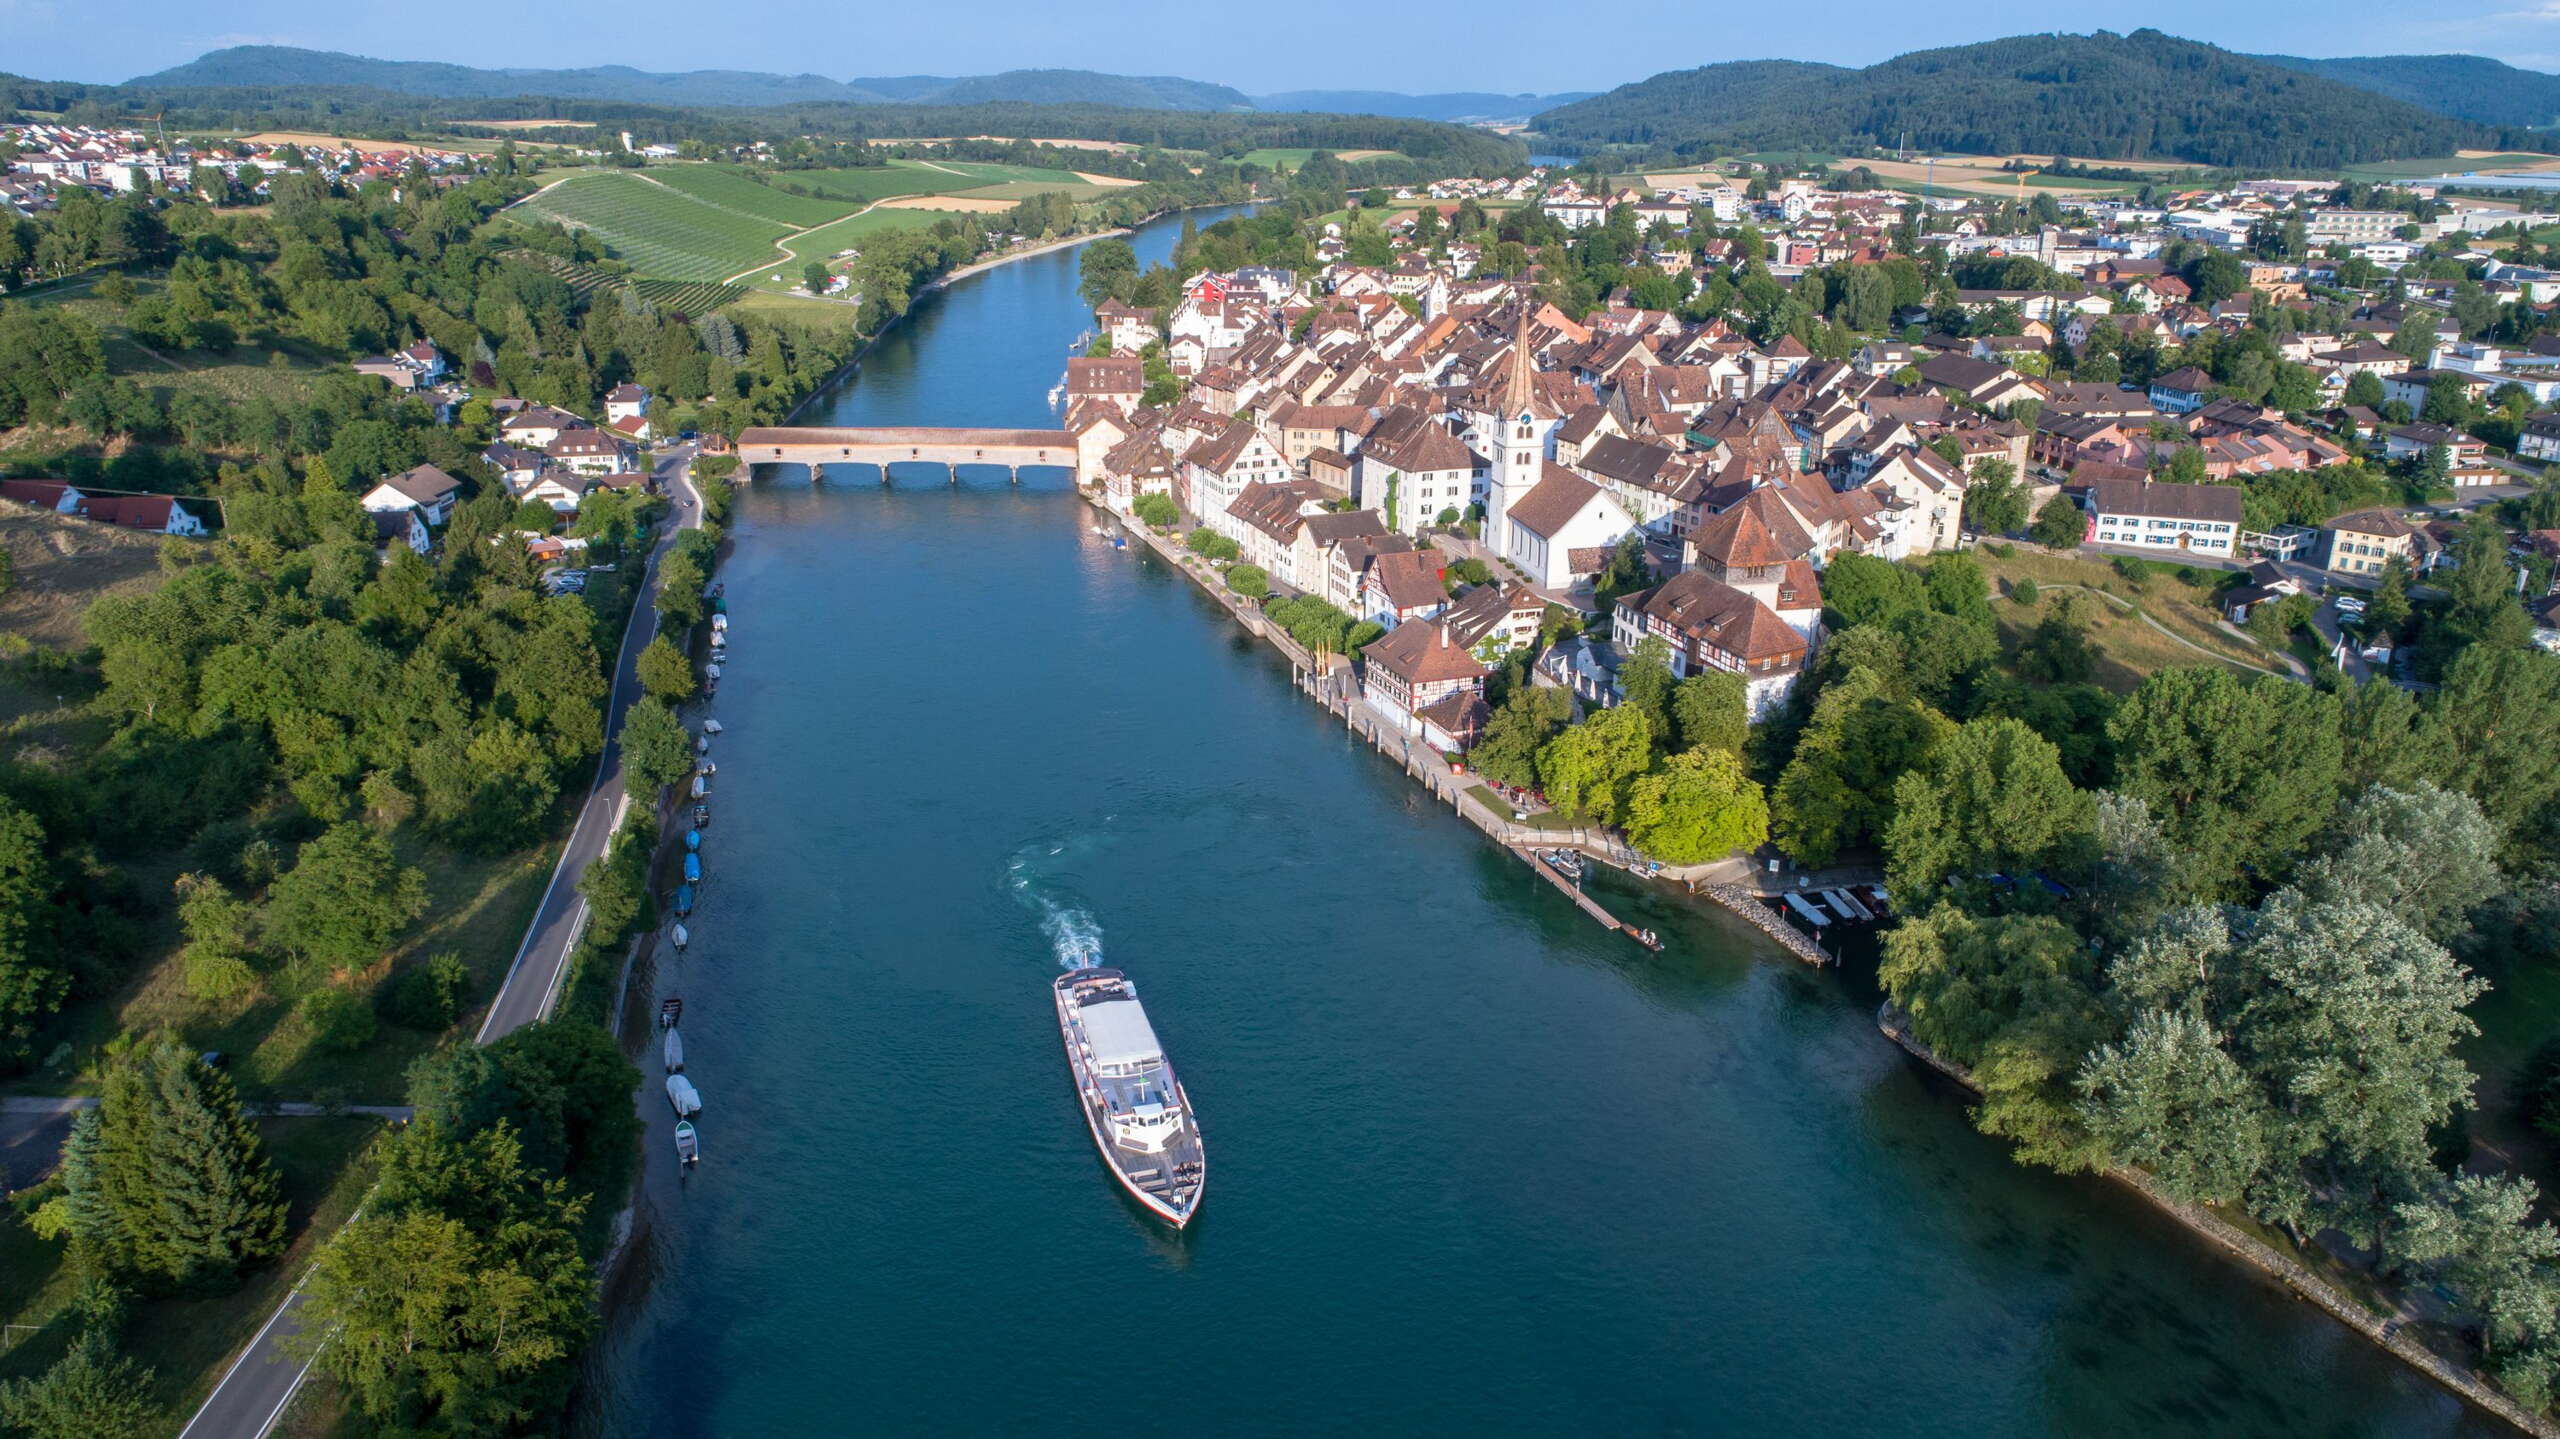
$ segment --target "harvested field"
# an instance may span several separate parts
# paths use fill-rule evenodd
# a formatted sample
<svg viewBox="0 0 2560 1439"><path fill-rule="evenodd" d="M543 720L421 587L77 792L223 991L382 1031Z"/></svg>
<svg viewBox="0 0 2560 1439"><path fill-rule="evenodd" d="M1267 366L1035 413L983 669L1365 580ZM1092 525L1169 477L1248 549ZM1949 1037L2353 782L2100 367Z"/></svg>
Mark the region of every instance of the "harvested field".
<svg viewBox="0 0 2560 1439"><path fill-rule="evenodd" d="M291 144L304 147L344 148L352 147L371 153L421 153L433 151L458 152L472 148L463 142L426 143L368 139L331 135L314 132L280 131L261 131L241 138L251 143L276 145Z"/></svg>
<svg viewBox="0 0 2560 1439"><path fill-rule="evenodd" d="M141 592L156 588L161 579L157 558L161 537L64 516L21 504L0 502L0 542L14 567L16 586L0 603L0 630L55 648L76 649L86 642L79 620L91 601L104 594ZM208 502L198 502L199 510L210 509Z"/></svg>
<svg viewBox="0 0 2560 1439"><path fill-rule="evenodd" d="M1108 188L1125 188L1137 186L1145 182L1130 178L1101 175L1078 171L1073 172L1079 180L1087 184Z"/></svg>
<svg viewBox="0 0 2560 1439"><path fill-rule="evenodd" d="M548 128L593 128L596 122L559 118L502 120L490 119L459 120L450 123L499 130L528 130Z"/></svg>
<svg viewBox="0 0 2560 1439"><path fill-rule="evenodd" d="M1013 209L1020 200L989 197L975 197L964 195L915 195L882 200L877 208L939 211L963 213L1001 213Z"/></svg>

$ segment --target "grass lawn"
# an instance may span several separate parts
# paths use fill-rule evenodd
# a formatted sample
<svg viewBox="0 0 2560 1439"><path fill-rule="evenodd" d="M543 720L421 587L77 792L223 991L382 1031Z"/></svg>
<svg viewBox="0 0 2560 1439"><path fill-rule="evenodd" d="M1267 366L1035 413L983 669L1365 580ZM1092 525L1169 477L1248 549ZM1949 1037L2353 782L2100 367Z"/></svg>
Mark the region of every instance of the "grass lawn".
<svg viewBox="0 0 2560 1439"><path fill-rule="evenodd" d="M1250 151L1239 158L1241 163L1259 165L1269 169L1294 171L1306 164L1315 152L1312 148L1263 148Z"/></svg>
<svg viewBox="0 0 2560 1439"><path fill-rule="evenodd" d="M182 939L170 910L157 915L147 951L156 956L120 993L104 1001L76 1004L39 1035L35 1048L42 1055L65 1043L72 1048L63 1068L42 1070L11 1088L28 1093L95 1093L101 1048L120 1033L168 1028L182 1035L191 1047L224 1051L244 1098L357 1103L401 1103L407 1066L444 1038L382 1021L373 1041L352 1053L320 1052L299 1012L281 998L262 991L223 1001L201 999L187 988L178 955ZM427 919L394 950L395 962L451 951L464 960L473 977L474 1010L462 1022L468 1028L509 968L558 857L554 842L493 859L461 855L426 844L404 830L394 841L402 859L426 873L431 900ZM172 854L126 865L131 881L149 893L166 894L184 865L184 856ZM355 979L358 991L372 997L392 975L393 961L385 961ZM563 799L564 810L584 794Z"/></svg>
<svg viewBox="0 0 2560 1439"><path fill-rule="evenodd" d="M1557 831L1569 831L1582 827L1579 822L1553 809L1526 812L1525 817L1517 822L1534 829ZM1479 784L1470 788L1469 794L1496 813L1506 815L1515 812L1515 807L1488 786Z"/></svg>
<svg viewBox="0 0 2560 1439"><path fill-rule="evenodd" d="M827 260L847 249L858 250L866 237L893 229L924 229L951 215L944 212L884 208L874 209L787 238L781 243L789 258L777 257L773 268L758 270L739 282L765 291L788 290L800 285L806 265L813 260Z"/></svg>
<svg viewBox="0 0 2560 1439"><path fill-rule="evenodd" d="M1973 551L1996 590L2004 595L2018 579L2032 579L2044 592L2036 606L2024 608L2003 597L1993 603L2006 641L2014 642L2033 628L2059 593L2055 586L2076 585L2105 594L2121 604L2099 599L2091 609L2090 643L2097 654L2096 682L2115 693L2129 692L2153 671L2171 666L2225 662L2243 670L2284 670L2284 663L2253 642L2222 632L2211 596L2213 578L2222 572L2207 570L2204 584L2188 584L2166 568L2156 570L2145 586L2137 588L2105 561L2048 552L2030 544L2017 544L2005 560L1984 548ZM2141 614L2158 621L2167 634L2144 623ZM2141 616L2124 609L2123 602L2139 606Z"/></svg>
<svg viewBox="0 0 2560 1439"><path fill-rule="evenodd" d="M784 293L777 288L753 291L727 308L734 311L752 312L774 319L829 329L851 329L858 315L857 307L839 302Z"/></svg>
<svg viewBox="0 0 2560 1439"><path fill-rule="evenodd" d="M2536 169L2552 165L2560 158L2551 154L2532 152L2501 152L2487 155L2446 155L2371 162L2345 167L2341 173L2350 178L2368 180L2428 178L2439 175L2519 169Z"/></svg>
<svg viewBox="0 0 2560 1439"><path fill-rule="evenodd" d="M149 1394L161 1407L172 1432L199 1403L233 1353L244 1346L287 1294L321 1241L341 1227L373 1180L370 1144L384 1129L381 1121L364 1117L254 1120L254 1124L277 1166L290 1207L291 1245L280 1261L254 1274L238 1291L207 1299L146 1299L135 1304L122 1338L123 1351L155 1371ZM15 1210L0 1216L0 1323L38 1326L34 1334L13 1330L16 1340L0 1357L0 1378L39 1373L73 1338L67 1306L76 1283L63 1262L63 1244L37 1239Z"/></svg>
<svg viewBox="0 0 2560 1439"><path fill-rule="evenodd" d="M1062 183L1044 180L1014 180L955 192L958 197L973 199L989 199L1016 202L1039 195L1063 193L1078 201L1107 198L1118 188L1071 179Z"/></svg>

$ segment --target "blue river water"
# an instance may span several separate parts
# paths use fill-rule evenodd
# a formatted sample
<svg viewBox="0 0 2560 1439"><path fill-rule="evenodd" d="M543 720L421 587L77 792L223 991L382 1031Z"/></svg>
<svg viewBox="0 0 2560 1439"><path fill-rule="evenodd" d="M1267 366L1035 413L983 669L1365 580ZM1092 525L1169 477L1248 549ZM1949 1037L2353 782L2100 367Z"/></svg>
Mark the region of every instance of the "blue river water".
<svg viewBox="0 0 2560 1439"><path fill-rule="evenodd" d="M648 978L681 994L706 1159L689 1177L651 1176L645 1239L589 1369L581 1428L613 1436L1387 1434L2470 1436L2500 1432L2318 1312L2231 1265L2107 1185L2025 1171L1968 1126L1959 1100L1877 1034L1869 980L1807 969L1731 919L1627 891L1611 900L1667 938L1660 956L1604 933L1297 695L1282 665L1176 573L1102 538L1062 476L900 474L895 484L784 475L742 497L725 572L734 636L695 943ZM928 299L807 422L1039 425L1082 311L1071 250L994 269ZM1211 1172L1201 1220L1176 1239L1113 1190L1074 1108L1046 991L1063 955L1092 945L1134 977L1201 1113ZM1138 237L1144 259L1168 253L1172 221Z"/></svg>

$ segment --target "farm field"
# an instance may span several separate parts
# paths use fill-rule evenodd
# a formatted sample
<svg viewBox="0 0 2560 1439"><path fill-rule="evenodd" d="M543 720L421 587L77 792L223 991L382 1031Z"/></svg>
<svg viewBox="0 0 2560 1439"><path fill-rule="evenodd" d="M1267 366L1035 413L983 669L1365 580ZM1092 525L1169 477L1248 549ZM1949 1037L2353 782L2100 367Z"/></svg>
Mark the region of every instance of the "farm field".
<svg viewBox="0 0 2560 1439"><path fill-rule="evenodd" d="M274 145L291 144L306 147L354 147L370 153L409 153L432 150L484 153L496 150L496 142L478 138L455 138L426 141L398 141L341 136L317 132L283 131L260 131L239 137L249 142Z"/></svg>
<svg viewBox="0 0 2560 1439"><path fill-rule="evenodd" d="M484 119L458 120L449 123L501 130L526 130L550 128L593 128L597 122L560 118L536 119Z"/></svg>
<svg viewBox="0 0 2560 1439"><path fill-rule="evenodd" d="M2373 162L2345 167L2341 173L2351 179L2382 180L2429 178L2440 174L2488 171L2548 172L2560 168L2560 157L2546 153L2467 150L2448 156L2434 156Z"/></svg>
<svg viewBox="0 0 2560 1439"><path fill-rule="evenodd" d="M601 171L572 177L511 207L507 214L556 221L571 228L590 230L641 275L672 280L718 281L776 256L775 242L798 227L719 206L662 183L622 171Z"/></svg>
<svg viewBox="0 0 2560 1439"><path fill-rule="evenodd" d="M1099 198L1109 194L1114 186L1074 180L1063 182L1016 180L960 191L949 197L1000 201L1011 204L1034 196L1051 193L1064 193L1079 201ZM907 197L912 200L927 197Z"/></svg>
<svg viewBox="0 0 2560 1439"><path fill-rule="evenodd" d="M1053 186L1073 186L1082 183L1073 171L1007 163L946 160L919 162L927 168L974 179L982 185L1015 182L1037 182Z"/></svg>
<svg viewBox="0 0 2560 1439"><path fill-rule="evenodd" d="M2018 172L2003 171L1999 157L1942 156L1932 165L1922 160L1868 160L1853 162L1869 169L1895 189L1914 189L1925 187L1946 192L1979 195L2014 195L2019 187ZM2027 185L2061 194L2113 194L2137 187L2124 182L2071 180L2030 176Z"/></svg>
<svg viewBox="0 0 2560 1439"><path fill-rule="evenodd" d="M769 290L797 285L808 261L830 259L840 251L859 248L865 236L892 229L929 227L945 216L931 211L894 208L890 203L790 237L782 243L791 257L745 277L742 282Z"/></svg>

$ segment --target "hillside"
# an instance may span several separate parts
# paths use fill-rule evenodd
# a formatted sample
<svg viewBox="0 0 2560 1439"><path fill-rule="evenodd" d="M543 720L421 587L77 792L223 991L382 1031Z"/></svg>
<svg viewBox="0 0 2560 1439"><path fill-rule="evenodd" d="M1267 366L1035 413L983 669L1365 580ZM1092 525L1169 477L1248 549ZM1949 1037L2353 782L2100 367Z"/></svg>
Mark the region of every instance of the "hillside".
<svg viewBox="0 0 2560 1439"><path fill-rule="evenodd" d="M2499 142L2493 130L2321 77L2146 29L2130 34L2024 36L1909 54L1857 70L1787 61L1740 62L1660 75L1535 117L1535 129L1555 143L1579 146L1625 145L1687 157L1778 149L1853 150L1877 144L1982 154L2045 152L2092 159L2170 158L2237 167L2319 169L2396 156L2445 153Z"/></svg>
<svg viewBox="0 0 2560 1439"><path fill-rule="evenodd" d="M2560 122L2560 75L2519 68L2482 56L2447 54L2315 59L2277 55L2251 57L2276 65L2318 76L2476 123L2505 126L2548 126Z"/></svg>
<svg viewBox="0 0 2560 1439"><path fill-rule="evenodd" d="M1363 114L1453 122L1515 120L1591 97L1597 92L1566 92L1546 95L1457 92L1418 95L1368 90L1302 90L1253 96L1250 101L1258 110Z"/></svg>
<svg viewBox="0 0 2560 1439"><path fill-rule="evenodd" d="M398 61L278 46L239 46L210 52L196 60L126 82L130 87L160 90L229 87L356 87L418 97L451 99L532 96L668 105L737 107L801 103L1100 104L1143 109L1208 110L1251 107L1247 97L1231 88L1171 77L1130 77L1069 70L1032 70L978 77L913 76L839 81L812 74L786 75L724 70L654 73L617 65L574 69L484 69L438 62Z"/></svg>

